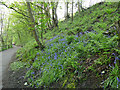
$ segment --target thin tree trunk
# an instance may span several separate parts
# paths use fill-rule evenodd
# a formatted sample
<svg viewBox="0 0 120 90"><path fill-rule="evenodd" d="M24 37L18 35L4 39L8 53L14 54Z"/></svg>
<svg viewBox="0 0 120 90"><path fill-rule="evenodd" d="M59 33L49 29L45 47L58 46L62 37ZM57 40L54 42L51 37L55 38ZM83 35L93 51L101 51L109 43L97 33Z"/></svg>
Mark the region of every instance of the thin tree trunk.
<svg viewBox="0 0 120 90"><path fill-rule="evenodd" d="M1 36L0 34L1 37L2 49L3 50L5 46L5 43L2 35L3 33L2 34L3 26L3 21L4 15L1 14Z"/></svg>
<svg viewBox="0 0 120 90"><path fill-rule="evenodd" d="M29 2L27 2L27 5L30 18L31 24L33 30L33 34L38 45L41 50L43 50L44 47L43 46L38 37L35 27L35 21L32 14L31 7ZM26 1L27 1L28 0L26 0Z"/></svg>
<svg viewBox="0 0 120 90"><path fill-rule="evenodd" d="M52 22L55 28L55 23L54 12L54 6L52 9ZM52 4L53 5L54 5L53 1Z"/></svg>
<svg viewBox="0 0 120 90"><path fill-rule="evenodd" d="M78 0L78 9L80 15L80 1Z"/></svg>
<svg viewBox="0 0 120 90"><path fill-rule="evenodd" d="M73 21L73 2L74 4L73 0L72 1L72 23Z"/></svg>
<svg viewBox="0 0 120 90"><path fill-rule="evenodd" d="M57 11L58 1L55 6L55 26L58 27L58 22Z"/></svg>
<svg viewBox="0 0 120 90"><path fill-rule="evenodd" d="M65 18L68 19L69 17L68 10L68 6L69 2L66 2L66 9L67 7L66 12L67 14Z"/></svg>
<svg viewBox="0 0 120 90"><path fill-rule="evenodd" d="M6 40L6 47L8 47L8 33L10 21L10 17L8 20L8 24L6 34L7 34L6 38L5 42Z"/></svg>

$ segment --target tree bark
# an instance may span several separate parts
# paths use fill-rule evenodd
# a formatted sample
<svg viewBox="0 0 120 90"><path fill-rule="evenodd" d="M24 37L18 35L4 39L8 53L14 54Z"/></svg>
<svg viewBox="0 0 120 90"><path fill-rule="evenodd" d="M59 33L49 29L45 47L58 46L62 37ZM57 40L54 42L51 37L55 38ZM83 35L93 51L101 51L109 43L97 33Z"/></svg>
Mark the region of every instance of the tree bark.
<svg viewBox="0 0 120 90"><path fill-rule="evenodd" d="M52 18L54 27L58 27L58 23L56 10L57 9L58 1L57 3L53 2L51 4L53 5L52 12Z"/></svg>
<svg viewBox="0 0 120 90"><path fill-rule="evenodd" d="M33 34L36 41L40 49L43 50L44 47L40 41L35 28L35 21L33 17L31 7L29 2L27 2L27 0L26 1L27 5L30 18L31 24L31 26L33 30Z"/></svg>
<svg viewBox="0 0 120 90"><path fill-rule="evenodd" d="M65 5L66 9L65 18L67 20L69 18L68 7L69 2L67 2L65 3L66 7Z"/></svg>
<svg viewBox="0 0 120 90"><path fill-rule="evenodd" d="M72 1L72 23L73 21L73 2L74 4L73 0Z"/></svg>
<svg viewBox="0 0 120 90"><path fill-rule="evenodd" d="M1 14L1 36L0 34L1 37L2 49L3 50L5 46L5 42L2 35L3 34L2 29L3 31L3 20L4 16L5 15Z"/></svg>

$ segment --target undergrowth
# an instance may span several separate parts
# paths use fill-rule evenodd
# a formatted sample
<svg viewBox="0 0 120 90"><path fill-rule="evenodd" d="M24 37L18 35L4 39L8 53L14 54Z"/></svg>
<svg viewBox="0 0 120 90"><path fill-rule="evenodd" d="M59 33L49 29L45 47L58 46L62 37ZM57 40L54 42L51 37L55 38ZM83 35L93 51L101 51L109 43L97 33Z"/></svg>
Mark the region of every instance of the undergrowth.
<svg viewBox="0 0 120 90"><path fill-rule="evenodd" d="M104 3L102 4L97 4L87 9L79 15L78 16L78 12L74 18L74 22L72 24L70 20L60 22L59 24L59 28L48 31L47 32L44 36L46 40L48 41L44 42L46 47L43 51L40 51L37 47L37 45L34 40L28 43L22 48L18 51L17 56L21 62L26 62L25 66L28 70L26 74L25 78L27 78L28 86L31 87L52 87L53 83L61 84L60 85L60 87L70 88L81 87L77 84L80 83L87 82L88 76L89 78L88 73L95 73L92 75L101 79L100 83L93 83L100 85L93 88L97 87L112 88L120 88L120 69L119 71L120 65L119 66L120 60L120 51L117 47L118 41L117 43L118 36L116 32L117 28L114 22L117 21L118 16L117 11L117 3ZM14 64L12 64L13 69L15 69L13 65L16 64L16 68L18 63L14 63ZM86 84L85 87L87 87Z"/></svg>

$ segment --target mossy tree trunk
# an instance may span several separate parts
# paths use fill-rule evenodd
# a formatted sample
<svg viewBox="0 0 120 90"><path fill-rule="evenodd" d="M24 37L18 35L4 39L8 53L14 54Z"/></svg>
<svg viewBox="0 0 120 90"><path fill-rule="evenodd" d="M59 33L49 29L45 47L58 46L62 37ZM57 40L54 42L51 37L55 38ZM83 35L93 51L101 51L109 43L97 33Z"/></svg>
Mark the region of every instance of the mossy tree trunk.
<svg viewBox="0 0 120 90"><path fill-rule="evenodd" d="M33 30L33 34L36 41L40 49L43 50L44 47L40 41L36 31L35 25L35 21L33 16L30 4L31 3L26 0L28 11L30 18L31 26Z"/></svg>

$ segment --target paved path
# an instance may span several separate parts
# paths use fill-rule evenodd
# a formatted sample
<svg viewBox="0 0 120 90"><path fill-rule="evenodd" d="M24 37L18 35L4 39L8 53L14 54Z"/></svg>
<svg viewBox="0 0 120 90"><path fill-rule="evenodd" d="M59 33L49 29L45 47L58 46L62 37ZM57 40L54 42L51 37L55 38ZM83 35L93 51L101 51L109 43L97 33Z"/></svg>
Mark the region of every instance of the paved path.
<svg viewBox="0 0 120 90"><path fill-rule="evenodd" d="M0 90L1 90L2 86L2 79L5 75L6 72L8 68L8 66L11 61L11 57L16 53L17 49L21 48L19 47L13 46L13 48L0 52Z"/></svg>

